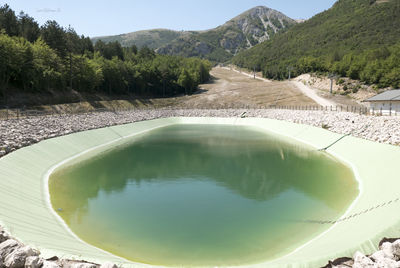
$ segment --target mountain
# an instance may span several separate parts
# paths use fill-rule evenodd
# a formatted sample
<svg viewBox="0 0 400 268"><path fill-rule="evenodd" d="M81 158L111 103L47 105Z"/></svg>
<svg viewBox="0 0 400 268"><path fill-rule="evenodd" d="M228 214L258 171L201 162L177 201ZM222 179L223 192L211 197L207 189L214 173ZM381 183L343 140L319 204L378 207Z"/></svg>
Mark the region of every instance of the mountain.
<svg viewBox="0 0 400 268"><path fill-rule="evenodd" d="M156 50L160 54L177 55L187 57L191 57L195 56L220 62L224 62L230 59L241 50L247 49L253 46L269 39L279 32L283 32L298 22L275 10L262 6L258 6L243 13L227 22L223 25L213 29L204 31L184 31L180 32L169 30L160 29L136 32L114 36L97 37L92 39L93 43L99 40L106 42L118 41L124 46L130 46L134 44L139 47L146 46Z"/></svg>
<svg viewBox="0 0 400 268"><path fill-rule="evenodd" d="M295 25L287 31L261 44L240 53L232 59L233 64L251 69L255 67L268 78L281 79L286 78L288 65L294 67L293 73L298 74L309 72L332 72L355 79L359 79L368 83L377 83L381 86L400 86L400 15L400 0L338 0L331 8L300 24Z"/></svg>
<svg viewBox="0 0 400 268"><path fill-rule="evenodd" d="M234 55L240 51L251 47L264 41L268 40L277 33L283 31L297 23L296 21L275 10L263 6L259 6L245 12L222 25L214 29L200 32L192 32L192 34L180 37L174 40L170 43L158 49L157 52L161 54L167 54L178 55L188 57L195 56L221 62L228 60Z"/></svg>
<svg viewBox="0 0 400 268"><path fill-rule="evenodd" d="M105 36L92 38L92 42L95 43L99 40L101 40L106 43L117 41L124 47L129 47L135 44L139 48L146 46L152 49L156 49L165 45L169 43L173 40L189 33L185 32L181 32L165 29L154 29L152 30L148 30L140 31L129 33L113 36Z"/></svg>

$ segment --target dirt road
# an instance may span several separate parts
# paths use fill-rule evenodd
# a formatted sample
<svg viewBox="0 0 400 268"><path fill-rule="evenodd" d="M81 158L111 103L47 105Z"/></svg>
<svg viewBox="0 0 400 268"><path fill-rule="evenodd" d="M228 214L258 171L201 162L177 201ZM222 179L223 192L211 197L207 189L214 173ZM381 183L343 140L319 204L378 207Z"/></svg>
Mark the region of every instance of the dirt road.
<svg viewBox="0 0 400 268"><path fill-rule="evenodd" d="M291 83L297 87L303 94L312 99L321 106L336 106L336 103L319 96L314 90L300 82L296 81L291 81Z"/></svg>

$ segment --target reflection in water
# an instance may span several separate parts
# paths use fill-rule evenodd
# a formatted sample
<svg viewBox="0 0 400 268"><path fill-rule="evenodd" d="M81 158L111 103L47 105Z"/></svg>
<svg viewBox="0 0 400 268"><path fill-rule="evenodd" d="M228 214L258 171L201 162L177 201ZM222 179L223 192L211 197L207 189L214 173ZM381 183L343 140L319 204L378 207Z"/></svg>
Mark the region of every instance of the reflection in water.
<svg viewBox="0 0 400 268"><path fill-rule="evenodd" d="M357 194L357 187L350 169L323 153L308 149L296 143L288 143L249 127L198 125L178 125L160 129L136 138L131 143L59 170L51 176L50 185L51 200L54 208L62 208L60 215L75 233L87 242L131 260L155 264L172 265L231 265L257 262L270 259L286 253L327 228L299 222L304 219L334 219L340 217Z"/></svg>

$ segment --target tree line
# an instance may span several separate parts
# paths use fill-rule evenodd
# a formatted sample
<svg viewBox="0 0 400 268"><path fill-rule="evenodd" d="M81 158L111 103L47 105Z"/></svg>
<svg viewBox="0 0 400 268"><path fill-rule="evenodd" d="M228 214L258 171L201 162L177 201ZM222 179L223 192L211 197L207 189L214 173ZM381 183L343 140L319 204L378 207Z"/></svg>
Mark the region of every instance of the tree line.
<svg viewBox="0 0 400 268"><path fill-rule="evenodd" d="M256 68L258 71L262 71L265 77L279 80L288 78L288 68L292 69L292 75L298 75L309 72L328 73L335 73L341 76L360 80L369 84L374 84L382 88L389 87L400 88L400 15L400 1L390 1L386 2L371 0L338 0L332 8L315 16L304 23L300 23L284 33L276 35L270 40L238 54L232 61L236 65L250 69Z"/></svg>
<svg viewBox="0 0 400 268"><path fill-rule="evenodd" d="M149 48L143 47L139 51L135 45L127 48L121 46L119 42L104 43L100 41L93 45L89 37L79 36L72 27L63 28L55 21L49 21L41 26L30 16L22 12L17 16L13 10L7 5L2 5L0 9L0 80L1 94L5 99L10 90L37 92L72 89L83 92L101 92L109 94L131 94L139 96L165 97L180 94L190 94L194 92L199 84L209 80L211 65L208 61L192 58L159 55Z"/></svg>

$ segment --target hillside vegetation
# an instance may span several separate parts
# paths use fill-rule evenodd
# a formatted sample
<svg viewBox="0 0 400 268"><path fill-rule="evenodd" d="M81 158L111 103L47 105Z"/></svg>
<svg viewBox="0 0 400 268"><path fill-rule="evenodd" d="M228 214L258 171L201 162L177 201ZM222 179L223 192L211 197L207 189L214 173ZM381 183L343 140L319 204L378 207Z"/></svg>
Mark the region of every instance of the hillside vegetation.
<svg viewBox="0 0 400 268"><path fill-rule="evenodd" d="M289 66L293 67L294 75L310 72L329 72L348 77L361 80L367 83L374 83L382 87L400 87L400 0L379 1L371 0L338 0L332 8L315 16L309 20L293 27L283 34L277 35L271 40L267 41L239 54L231 61L238 66L261 71L265 77L276 79L283 79L287 77Z"/></svg>
<svg viewBox="0 0 400 268"><path fill-rule="evenodd" d="M18 17L8 5L0 6L0 93L3 101L0 101L3 105L7 105L7 96L15 91L28 92L37 92L71 90L86 92L103 92L109 94L133 94L137 96L168 96L180 94L190 94L196 89L197 85L208 80L211 66L208 61L197 59L158 55L152 50L146 47L139 50L135 47L124 48L117 42L106 44L100 41L93 46L91 40L84 36L78 36L72 28L65 29L54 21L49 21L40 27L35 20L22 12Z"/></svg>
<svg viewBox="0 0 400 268"><path fill-rule="evenodd" d="M139 49L145 46L152 49L156 49L168 44L175 39L189 33L185 32L181 32L165 29L154 29L152 30L148 30L140 31L124 34L114 36L110 36L96 37L92 38L92 42L95 43L100 40L107 43L118 41L123 47L128 47L135 46L139 48Z"/></svg>

